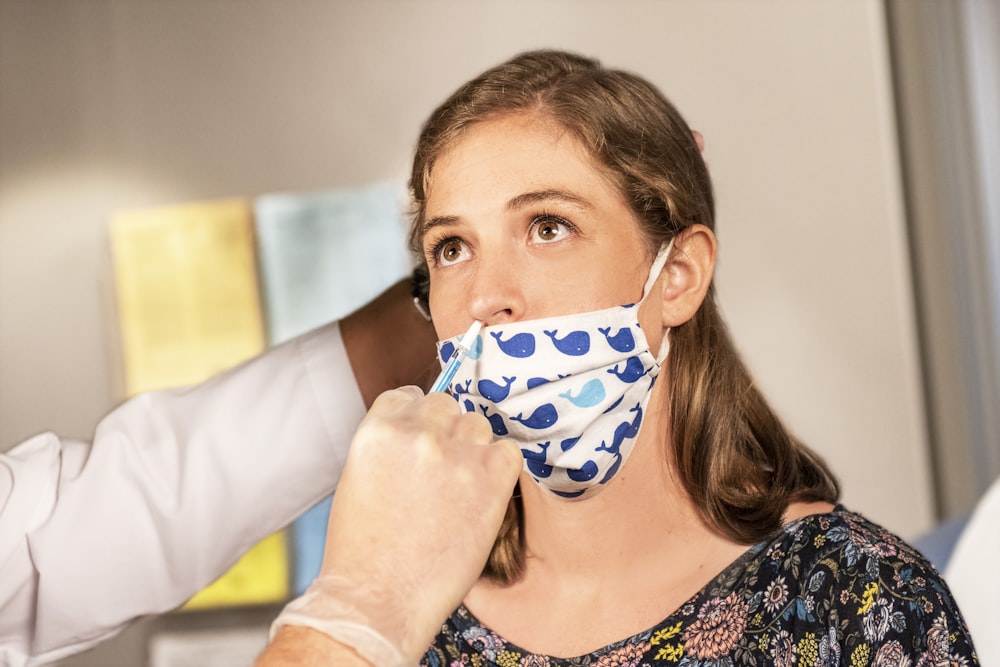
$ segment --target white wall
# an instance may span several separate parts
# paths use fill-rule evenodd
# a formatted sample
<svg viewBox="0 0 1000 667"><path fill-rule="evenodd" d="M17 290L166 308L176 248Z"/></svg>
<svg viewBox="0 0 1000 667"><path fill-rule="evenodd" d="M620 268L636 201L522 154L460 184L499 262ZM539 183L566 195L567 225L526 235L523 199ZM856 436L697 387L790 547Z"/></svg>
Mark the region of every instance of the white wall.
<svg viewBox="0 0 1000 667"><path fill-rule="evenodd" d="M910 538L931 524L932 510L882 6L878 0L607 0L464 0L383 1L225 0L142 2L103 0L0 0L0 449L43 429L84 437L120 397L106 232L109 215L116 209L198 199L358 184L403 175L422 119L447 93L480 70L529 47L566 47L639 72L658 84L708 140L707 156L716 182L721 243L719 290L736 338L763 387L796 432L828 458L844 482L846 504Z"/></svg>

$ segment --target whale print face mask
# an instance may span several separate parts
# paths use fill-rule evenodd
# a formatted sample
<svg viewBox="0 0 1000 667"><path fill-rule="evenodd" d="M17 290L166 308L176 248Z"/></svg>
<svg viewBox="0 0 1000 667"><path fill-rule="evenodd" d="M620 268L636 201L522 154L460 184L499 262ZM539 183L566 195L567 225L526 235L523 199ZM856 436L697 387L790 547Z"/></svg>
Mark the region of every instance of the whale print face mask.
<svg viewBox="0 0 1000 667"><path fill-rule="evenodd" d="M496 436L517 441L524 457L525 468L543 488L563 498L581 498L595 493L615 476L633 449L643 418L650 392L669 348L665 332L659 355L653 355L638 320L639 307L664 265L673 242L657 253L639 303L559 317L531 320L482 328L448 389L468 412L482 413L489 421ZM441 364L446 364L461 336L437 343Z"/></svg>

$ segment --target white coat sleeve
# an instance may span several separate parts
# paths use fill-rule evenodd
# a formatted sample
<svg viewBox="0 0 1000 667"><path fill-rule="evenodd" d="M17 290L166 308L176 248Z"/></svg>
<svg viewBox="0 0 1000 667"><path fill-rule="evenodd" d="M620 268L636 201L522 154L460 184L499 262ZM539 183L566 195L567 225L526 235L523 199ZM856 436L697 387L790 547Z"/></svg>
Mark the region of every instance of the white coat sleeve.
<svg viewBox="0 0 1000 667"><path fill-rule="evenodd" d="M147 393L124 403L99 422L92 443L63 440L50 433L40 434L0 456L0 667L41 664L84 649L114 634L136 618L173 609L225 571L252 544L288 523L334 489L355 430L365 411L336 325L332 324L284 344L193 389Z"/></svg>

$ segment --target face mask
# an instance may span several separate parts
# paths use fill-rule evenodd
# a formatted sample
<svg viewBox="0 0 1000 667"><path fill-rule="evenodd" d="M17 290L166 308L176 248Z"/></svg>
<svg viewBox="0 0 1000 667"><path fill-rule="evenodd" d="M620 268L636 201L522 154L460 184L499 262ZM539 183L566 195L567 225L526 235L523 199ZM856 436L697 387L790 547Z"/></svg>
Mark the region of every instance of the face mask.
<svg viewBox="0 0 1000 667"><path fill-rule="evenodd" d="M659 252L652 266L639 303L559 317L518 322L483 328L447 390L470 412L479 412L488 419L496 436L516 441L523 452L526 469L543 488L563 498L581 498L597 492L616 475L632 450L641 425L651 389L669 349L666 331L658 355L653 355L638 321L639 308L666 262L672 242ZM437 343L440 359L446 365L461 336Z"/></svg>

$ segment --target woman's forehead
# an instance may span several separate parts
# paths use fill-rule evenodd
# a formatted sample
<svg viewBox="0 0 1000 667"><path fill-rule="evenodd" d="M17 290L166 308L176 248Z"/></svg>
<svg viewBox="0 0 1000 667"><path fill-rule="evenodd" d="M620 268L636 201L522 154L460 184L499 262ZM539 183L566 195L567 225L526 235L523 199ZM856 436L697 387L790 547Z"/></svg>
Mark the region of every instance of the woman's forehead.
<svg viewBox="0 0 1000 667"><path fill-rule="evenodd" d="M432 216L441 212L431 210L490 195L506 202L522 193L546 191L572 193L583 199L599 190L602 195L620 195L617 184L572 131L550 118L536 114L517 114L486 120L469 127L440 154L429 174L426 184L426 214Z"/></svg>

